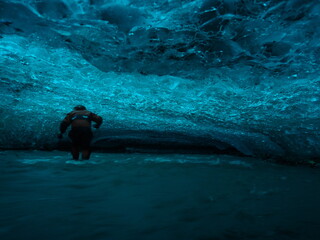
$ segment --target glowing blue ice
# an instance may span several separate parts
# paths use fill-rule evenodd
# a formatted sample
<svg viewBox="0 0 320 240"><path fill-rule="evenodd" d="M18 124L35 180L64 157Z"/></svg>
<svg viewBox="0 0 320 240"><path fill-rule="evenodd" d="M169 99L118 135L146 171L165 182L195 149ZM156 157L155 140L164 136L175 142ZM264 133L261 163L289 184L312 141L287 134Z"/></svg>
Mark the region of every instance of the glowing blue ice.
<svg viewBox="0 0 320 240"><path fill-rule="evenodd" d="M186 1L118 1L18 0L14 1L2 0L0 4L0 79L1 89L0 148L51 148L55 146L55 136L59 122L73 106L80 103L105 118L105 125L95 136L101 139L108 138L108 131L134 131L133 135L127 134L122 141L139 139L142 145L149 141L201 145L214 146L220 149L232 147L247 155L268 157L272 156L306 158L318 157L320 153L319 116L319 100L320 86L319 71L320 47L319 38L320 2L316 0L306 2L297 0L241 1L212 1L206 0ZM182 134L179 139L173 134ZM154 134L145 135L148 130Z"/></svg>

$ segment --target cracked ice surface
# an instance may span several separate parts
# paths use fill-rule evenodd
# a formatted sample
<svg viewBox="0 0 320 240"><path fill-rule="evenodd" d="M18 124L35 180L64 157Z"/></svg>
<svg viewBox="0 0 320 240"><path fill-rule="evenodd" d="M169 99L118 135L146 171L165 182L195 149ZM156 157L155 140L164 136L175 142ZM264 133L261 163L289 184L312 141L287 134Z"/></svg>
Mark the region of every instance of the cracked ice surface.
<svg viewBox="0 0 320 240"><path fill-rule="evenodd" d="M317 41L320 32L317 24L319 15L316 9L320 9L318 0L302 5L297 1L248 1L246 6L237 1L153 1L153 5L146 1L113 1L107 5L102 1L1 1L0 75L1 93L0 148L44 148L55 144L55 136L60 121L73 106L80 103L106 120L96 137L101 139L108 138L108 130L120 131L127 130L143 133L125 137L149 140L143 131L155 132L153 138L157 141L157 134L181 133L195 145L198 138L202 145L214 145L220 148L233 147L247 155L293 157L302 158L319 156L319 125L320 79L318 75L318 61L320 45Z"/></svg>

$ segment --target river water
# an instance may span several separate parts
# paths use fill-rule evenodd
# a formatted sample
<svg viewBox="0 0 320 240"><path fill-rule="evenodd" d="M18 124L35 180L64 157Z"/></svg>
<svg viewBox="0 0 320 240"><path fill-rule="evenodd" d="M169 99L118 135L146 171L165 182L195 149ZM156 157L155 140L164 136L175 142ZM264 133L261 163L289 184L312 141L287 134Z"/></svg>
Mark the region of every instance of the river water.
<svg viewBox="0 0 320 240"><path fill-rule="evenodd" d="M301 166L286 166L263 161L259 159L209 155L157 154L118 154L94 153L91 160L83 162L70 160L68 153L56 151L52 152L32 151L2 151L0 165L0 240L28 239L37 240L65 239L102 240L129 240L133 239L168 240L178 239L187 240L263 239L277 239L282 240L291 239L316 240L320 239L320 190L319 186L320 169Z"/></svg>

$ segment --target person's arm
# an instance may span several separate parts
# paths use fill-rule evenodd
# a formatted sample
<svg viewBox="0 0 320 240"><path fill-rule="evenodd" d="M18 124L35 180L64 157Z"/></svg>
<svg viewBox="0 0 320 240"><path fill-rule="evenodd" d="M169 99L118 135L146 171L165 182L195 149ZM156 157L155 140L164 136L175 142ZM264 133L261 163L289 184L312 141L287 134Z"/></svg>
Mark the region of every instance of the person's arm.
<svg viewBox="0 0 320 240"><path fill-rule="evenodd" d="M92 127L96 128L99 128L101 125L103 121L102 117L99 116L93 113L91 113L90 115L92 122L93 120L96 124Z"/></svg>
<svg viewBox="0 0 320 240"><path fill-rule="evenodd" d="M60 133L58 134L58 138L62 138L63 135L68 127L71 123L70 114L67 114L67 115L61 123L60 126Z"/></svg>

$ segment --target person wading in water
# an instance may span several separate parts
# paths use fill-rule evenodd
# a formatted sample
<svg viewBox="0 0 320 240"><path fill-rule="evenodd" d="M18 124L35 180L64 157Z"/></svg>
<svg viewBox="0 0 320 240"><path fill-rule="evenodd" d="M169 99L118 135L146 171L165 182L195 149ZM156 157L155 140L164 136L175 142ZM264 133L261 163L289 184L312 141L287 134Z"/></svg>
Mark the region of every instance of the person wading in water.
<svg viewBox="0 0 320 240"><path fill-rule="evenodd" d="M91 128L91 122L94 121L95 123L94 128L99 128L102 123L102 117L99 116L89 111L82 105L77 105L72 112L68 113L60 125L60 133L58 134L58 138L61 139L66 131L69 125L71 125L71 130L68 135L72 141L72 148L71 152L74 160L79 160L80 150L82 151L82 159L85 160L89 159L91 152L90 145L93 135Z"/></svg>

